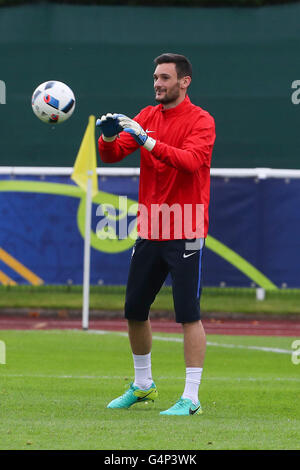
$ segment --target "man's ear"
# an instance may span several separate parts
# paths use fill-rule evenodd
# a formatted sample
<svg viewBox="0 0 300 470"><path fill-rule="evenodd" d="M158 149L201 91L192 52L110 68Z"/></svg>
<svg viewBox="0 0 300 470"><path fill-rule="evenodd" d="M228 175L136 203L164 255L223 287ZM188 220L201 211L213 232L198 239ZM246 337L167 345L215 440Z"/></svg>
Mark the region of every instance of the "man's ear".
<svg viewBox="0 0 300 470"><path fill-rule="evenodd" d="M183 89L187 89L189 86L191 82L191 78L190 76L187 76L183 77L180 81L180 87Z"/></svg>

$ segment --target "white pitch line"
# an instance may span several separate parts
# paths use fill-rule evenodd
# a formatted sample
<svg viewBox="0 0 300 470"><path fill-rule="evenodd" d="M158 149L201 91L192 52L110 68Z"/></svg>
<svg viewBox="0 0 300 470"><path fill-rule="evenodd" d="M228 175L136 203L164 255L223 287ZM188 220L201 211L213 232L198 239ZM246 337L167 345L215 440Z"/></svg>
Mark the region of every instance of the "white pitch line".
<svg viewBox="0 0 300 470"><path fill-rule="evenodd" d="M26 378L49 379L72 379L79 380L77 379L92 380L112 380L112 379L124 381L124 376L86 375L57 375L35 374L3 374L2 378L8 377L11 378ZM300 382L300 378L296 377L237 377L233 378L223 377L206 377L204 381L224 381L228 382L228 380L233 381L242 382L240 381L259 382L257 381L267 382L271 381L272 382L280 381L289 382ZM159 380L177 380L184 381L185 379L184 374L182 377L166 376L157 376L156 379Z"/></svg>
<svg viewBox="0 0 300 470"><path fill-rule="evenodd" d="M253 346L239 345L216 343L212 342L208 342L206 343L210 346L222 347L227 348L234 348L251 350L255 350L283 354L292 354L292 352L293 351L284 349L267 347Z"/></svg>
<svg viewBox="0 0 300 470"><path fill-rule="evenodd" d="M237 349L255 350L260 351L277 353L278 354L292 354L293 351L291 350L277 348L258 346L236 345L227 343L223 343L211 342L207 341L207 346L220 347L224 348ZM154 336L151 337L155 340L170 342L175 342L182 343L184 338L170 337ZM125 332L120 332L110 331L109 333L120 336L126 337L129 335ZM87 332L94 334L103 334L103 330L90 330Z"/></svg>

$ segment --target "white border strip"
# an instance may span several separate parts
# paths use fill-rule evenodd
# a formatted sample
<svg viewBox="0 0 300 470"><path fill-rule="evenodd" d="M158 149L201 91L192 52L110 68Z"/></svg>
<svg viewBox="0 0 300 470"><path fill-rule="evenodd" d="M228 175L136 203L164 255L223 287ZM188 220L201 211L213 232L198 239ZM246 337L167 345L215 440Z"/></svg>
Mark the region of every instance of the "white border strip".
<svg viewBox="0 0 300 470"><path fill-rule="evenodd" d="M251 177L260 179L273 178L282 178L289 179L300 178L300 170L296 169L283 169L261 168L211 168L211 176L215 177L232 178L236 178ZM0 166L0 175L17 175L48 176L71 176L74 167L32 167L10 166ZM101 167L96 169L99 176L139 176L140 172L140 168L122 167L118 167L114 168L110 167Z"/></svg>
<svg viewBox="0 0 300 470"><path fill-rule="evenodd" d="M73 172L73 167L28 167L0 166L0 175L10 175L12 176L16 175L43 176L70 176ZM139 176L140 170L139 168L97 168L97 175L114 176Z"/></svg>

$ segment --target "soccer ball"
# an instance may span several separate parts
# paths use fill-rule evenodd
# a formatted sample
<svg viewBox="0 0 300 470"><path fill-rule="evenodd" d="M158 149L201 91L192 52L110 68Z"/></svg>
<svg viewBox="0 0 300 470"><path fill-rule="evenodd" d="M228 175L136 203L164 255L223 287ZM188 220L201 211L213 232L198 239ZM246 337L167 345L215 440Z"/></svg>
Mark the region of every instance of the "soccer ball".
<svg viewBox="0 0 300 470"><path fill-rule="evenodd" d="M37 87L32 96L32 108L35 115L41 120L46 123L55 124L65 121L73 114L75 107L75 97L71 89L65 84L59 81L47 81Z"/></svg>

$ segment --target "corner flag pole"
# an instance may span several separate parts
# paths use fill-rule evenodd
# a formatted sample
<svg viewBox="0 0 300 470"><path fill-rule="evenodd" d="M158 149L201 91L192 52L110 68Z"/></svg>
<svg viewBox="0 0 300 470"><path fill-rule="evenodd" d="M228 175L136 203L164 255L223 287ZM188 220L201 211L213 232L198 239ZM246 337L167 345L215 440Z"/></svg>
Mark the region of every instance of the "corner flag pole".
<svg viewBox="0 0 300 470"><path fill-rule="evenodd" d="M82 322L82 327L84 330L88 330L89 324L89 298L90 276L90 249L91 227L92 198L92 176L93 172L90 170L88 170L87 175L88 175L87 184L86 200L85 221L85 228L84 251L84 260L83 283L83 299Z"/></svg>
<svg viewBox="0 0 300 470"><path fill-rule="evenodd" d="M85 212L85 228L84 247L83 270L83 295L82 318L82 329L87 330L89 326L89 301L90 279L90 254L91 224L92 202L93 197L98 193L98 186L96 160L95 137L95 116L89 116L89 123L87 127L75 162L73 173L71 177L86 193Z"/></svg>

